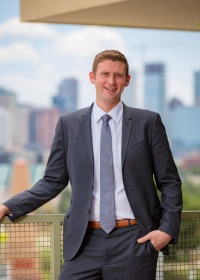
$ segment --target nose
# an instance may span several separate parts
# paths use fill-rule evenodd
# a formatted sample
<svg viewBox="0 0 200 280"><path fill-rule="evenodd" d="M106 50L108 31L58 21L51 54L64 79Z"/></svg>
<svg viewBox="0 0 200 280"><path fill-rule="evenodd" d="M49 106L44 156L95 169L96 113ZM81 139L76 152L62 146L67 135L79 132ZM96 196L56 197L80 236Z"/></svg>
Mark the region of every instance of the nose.
<svg viewBox="0 0 200 280"><path fill-rule="evenodd" d="M116 81L115 75L110 75L109 78L108 82L111 84L114 84Z"/></svg>

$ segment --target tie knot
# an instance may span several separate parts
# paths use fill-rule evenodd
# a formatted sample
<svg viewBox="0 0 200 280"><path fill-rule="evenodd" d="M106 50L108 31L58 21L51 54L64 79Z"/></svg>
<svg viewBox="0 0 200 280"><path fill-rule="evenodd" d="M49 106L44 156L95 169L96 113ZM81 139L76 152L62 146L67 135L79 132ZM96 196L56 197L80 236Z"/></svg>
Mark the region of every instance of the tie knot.
<svg viewBox="0 0 200 280"><path fill-rule="evenodd" d="M109 122L109 121L111 118L111 116L107 114L103 115L102 118L103 122Z"/></svg>

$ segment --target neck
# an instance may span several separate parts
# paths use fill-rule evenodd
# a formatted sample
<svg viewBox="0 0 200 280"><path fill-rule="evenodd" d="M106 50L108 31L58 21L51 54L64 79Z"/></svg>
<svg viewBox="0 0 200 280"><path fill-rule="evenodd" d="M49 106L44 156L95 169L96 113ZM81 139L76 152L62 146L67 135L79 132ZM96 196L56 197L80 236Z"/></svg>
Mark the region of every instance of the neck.
<svg viewBox="0 0 200 280"><path fill-rule="evenodd" d="M109 104L111 103L106 104L108 103L104 104L103 102L103 104L98 102L97 100L96 102L97 106L103 110L103 111L107 113L111 111L113 108L117 106L120 101L119 101L115 103Z"/></svg>

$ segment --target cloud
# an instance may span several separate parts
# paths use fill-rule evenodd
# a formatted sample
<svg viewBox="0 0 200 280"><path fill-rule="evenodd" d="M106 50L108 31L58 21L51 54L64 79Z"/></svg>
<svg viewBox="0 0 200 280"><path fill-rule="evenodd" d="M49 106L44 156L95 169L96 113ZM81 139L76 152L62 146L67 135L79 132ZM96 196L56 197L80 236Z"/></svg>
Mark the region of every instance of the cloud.
<svg viewBox="0 0 200 280"><path fill-rule="evenodd" d="M118 49L124 51L125 47L123 37L115 30L110 28L98 27L85 27L67 33L63 36L60 36L55 43L55 51L60 54L68 56L87 58L94 55L99 52L106 49Z"/></svg>
<svg viewBox="0 0 200 280"><path fill-rule="evenodd" d="M16 93L18 102L23 103L31 104L37 106L46 106L51 104L51 100L50 98L53 93L54 93L55 82L54 78L49 81L48 79L43 79L44 75L35 77L35 78L30 77L26 77L22 75L15 73L16 74L11 73L13 74L2 75L1 78L1 87L4 87Z"/></svg>
<svg viewBox="0 0 200 280"><path fill-rule="evenodd" d="M56 94L58 86L62 79L69 77L73 77L77 78L79 82L80 100L80 105L90 102L94 99L93 90L89 82L88 73L91 69L92 62L95 55L100 51L107 49L118 49L123 52L126 48L124 40L122 36L116 29L102 27L78 26L72 29L58 29L53 25L30 23L20 23L18 18L13 18L0 25L0 37L4 39L4 43L0 47L0 61L1 65L6 65L6 71L0 71L1 79L1 86L10 89L17 93L19 102L30 103L39 106L50 105L52 95ZM26 63L29 63L28 68Z"/></svg>
<svg viewBox="0 0 200 280"><path fill-rule="evenodd" d="M40 58L37 52L30 44L23 42L17 42L6 46L0 47L0 60L1 64L4 63L11 62L15 62L20 61L20 62L28 60L35 63L40 61Z"/></svg>
<svg viewBox="0 0 200 280"><path fill-rule="evenodd" d="M11 36L16 37L20 37L33 38L38 38L36 37L47 39L54 39L57 35L56 36L56 31L47 24L29 23L20 22L20 20L18 17L14 17L0 24L0 37Z"/></svg>
<svg viewBox="0 0 200 280"><path fill-rule="evenodd" d="M193 105L193 96L192 91L191 80L187 73L185 75L183 74L180 75L177 73L176 77L172 76L168 79L168 99L175 97L181 100L185 105L189 105L189 106Z"/></svg>

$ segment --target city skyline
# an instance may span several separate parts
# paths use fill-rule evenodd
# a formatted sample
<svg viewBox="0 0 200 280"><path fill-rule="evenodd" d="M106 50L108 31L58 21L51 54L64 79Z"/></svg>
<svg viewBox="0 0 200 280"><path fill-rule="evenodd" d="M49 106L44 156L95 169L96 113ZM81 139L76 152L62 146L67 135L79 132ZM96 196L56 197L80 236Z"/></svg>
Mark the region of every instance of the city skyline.
<svg viewBox="0 0 200 280"><path fill-rule="evenodd" d="M142 105L144 90L142 81L145 63L161 63L165 65L166 69L166 80L167 84L166 95L168 100L174 97L178 98L186 105L192 105L194 100L194 86L193 77L195 72L200 70L199 50L200 44L200 37L198 32L171 31L143 29L102 27L73 25L48 24L32 23L21 23L19 17L19 1L3 0L0 5L0 87L13 91L17 94L19 102L33 104L34 106L49 107L51 104L51 98L56 92L60 81L66 78L77 78L80 84L80 90L78 107L84 107L89 105L95 98L93 85L90 84L88 76L94 56L98 52L105 49L118 49L126 55L129 61L130 66L130 70L136 72L137 78L137 96L138 106Z"/></svg>
<svg viewBox="0 0 200 280"><path fill-rule="evenodd" d="M145 77L144 90L145 94L144 103L145 108L159 113L159 114L163 115L165 110L166 94L166 84L165 65L163 64L154 64L150 63L152 64L147 64L145 67Z"/></svg>

